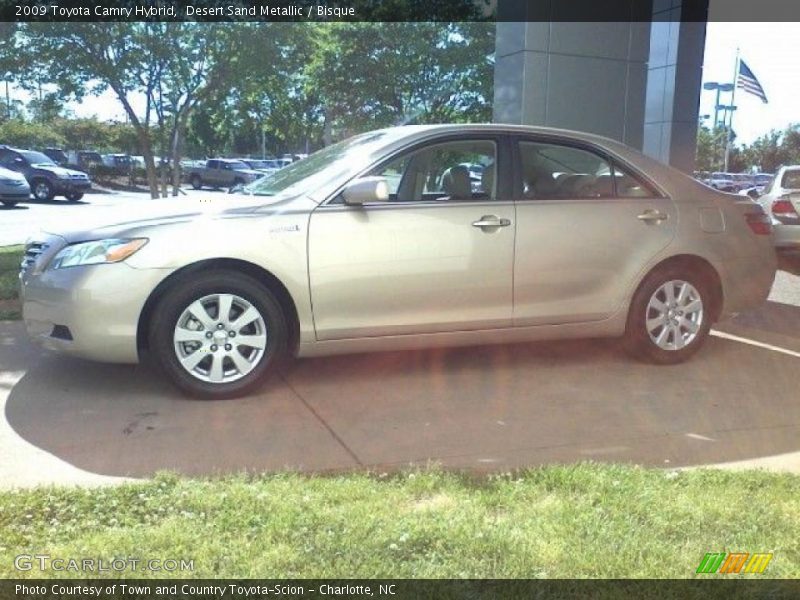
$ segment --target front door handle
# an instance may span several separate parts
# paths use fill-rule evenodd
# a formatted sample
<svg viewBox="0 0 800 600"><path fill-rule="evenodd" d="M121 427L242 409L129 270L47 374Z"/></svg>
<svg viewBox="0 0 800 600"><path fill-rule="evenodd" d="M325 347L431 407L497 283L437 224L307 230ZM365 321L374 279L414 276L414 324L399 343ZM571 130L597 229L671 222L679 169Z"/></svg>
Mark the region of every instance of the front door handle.
<svg viewBox="0 0 800 600"><path fill-rule="evenodd" d="M478 220L472 223L472 226L477 227L482 229L489 228L508 227L506 226L512 225L510 219L500 218L494 215L484 215Z"/></svg>
<svg viewBox="0 0 800 600"><path fill-rule="evenodd" d="M659 223L668 219L668 215L657 210L652 209L648 209L642 213L637 216L639 220L650 223Z"/></svg>

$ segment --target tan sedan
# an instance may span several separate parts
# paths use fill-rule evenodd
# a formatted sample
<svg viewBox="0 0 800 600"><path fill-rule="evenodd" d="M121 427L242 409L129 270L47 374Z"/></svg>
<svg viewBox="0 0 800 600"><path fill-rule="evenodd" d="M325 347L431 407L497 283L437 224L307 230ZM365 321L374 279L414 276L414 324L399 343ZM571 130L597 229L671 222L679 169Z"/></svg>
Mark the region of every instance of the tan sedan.
<svg viewBox="0 0 800 600"><path fill-rule="evenodd" d="M720 193L619 143L597 136L550 129L495 125L405 126L366 133L329 147L247 187L243 195L210 196L206 202L170 201L126 221L72 232L51 232L29 242L21 274L24 319L30 334L48 347L99 361L135 362L148 352L181 389L203 398L233 397L252 389L285 357L593 336L623 336L625 347L637 357L661 364L683 361L699 349L714 321L764 302L776 273L769 218L750 198Z"/></svg>

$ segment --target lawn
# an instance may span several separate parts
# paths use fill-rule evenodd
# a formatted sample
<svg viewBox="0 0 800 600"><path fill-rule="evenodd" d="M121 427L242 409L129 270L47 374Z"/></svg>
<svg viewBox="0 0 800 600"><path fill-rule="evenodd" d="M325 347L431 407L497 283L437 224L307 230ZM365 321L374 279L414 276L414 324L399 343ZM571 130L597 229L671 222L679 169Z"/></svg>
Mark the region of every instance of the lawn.
<svg viewBox="0 0 800 600"><path fill-rule="evenodd" d="M18 276L20 263L23 252L23 245L0 247L0 320L15 320L21 318L21 308L18 299Z"/></svg>
<svg viewBox="0 0 800 600"><path fill-rule="evenodd" d="M738 574L734 578L800 577L800 477L794 475L711 470L669 471L612 465L583 464L549 467L485 478L463 476L434 469L394 474L351 474L327 477L283 474L215 479L186 479L163 473L150 482L98 488L47 488L0 492L0 577L42 577L38 571L13 571L14 555L44 553L54 557L128 557L193 560L193 577L370 578L692 578L705 552L774 552L774 557L763 575ZM153 576L153 572L126 572L125 577ZM62 572L57 575L77 577L76 573Z"/></svg>

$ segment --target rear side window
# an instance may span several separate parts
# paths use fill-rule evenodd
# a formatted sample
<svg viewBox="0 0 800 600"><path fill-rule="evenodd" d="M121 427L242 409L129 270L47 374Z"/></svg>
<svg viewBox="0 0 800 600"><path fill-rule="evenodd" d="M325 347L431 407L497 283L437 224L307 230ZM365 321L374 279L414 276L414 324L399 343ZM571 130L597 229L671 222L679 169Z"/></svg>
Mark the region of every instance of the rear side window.
<svg viewBox="0 0 800 600"><path fill-rule="evenodd" d="M580 148L561 144L520 141L519 146L520 168L522 180L521 185L522 197L528 199L573 199L631 197L653 197L657 195L652 188L625 168L596 153Z"/></svg>
<svg viewBox="0 0 800 600"><path fill-rule="evenodd" d="M781 187L785 189L800 189L800 170L787 170L784 174L782 180Z"/></svg>

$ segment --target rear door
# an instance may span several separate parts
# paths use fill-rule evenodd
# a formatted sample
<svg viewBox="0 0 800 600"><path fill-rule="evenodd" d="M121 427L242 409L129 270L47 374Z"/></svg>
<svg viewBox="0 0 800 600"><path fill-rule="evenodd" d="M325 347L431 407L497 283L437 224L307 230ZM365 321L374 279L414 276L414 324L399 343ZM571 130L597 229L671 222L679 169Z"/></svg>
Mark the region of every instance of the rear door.
<svg viewBox="0 0 800 600"><path fill-rule="evenodd" d="M596 321L610 317L621 305L626 293L650 260L670 243L675 234L677 215L673 202L662 194L640 174L612 159L600 149L557 138L518 137L514 143L516 168L514 192L516 203L517 225L514 271L514 323L518 326Z"/></svg>

